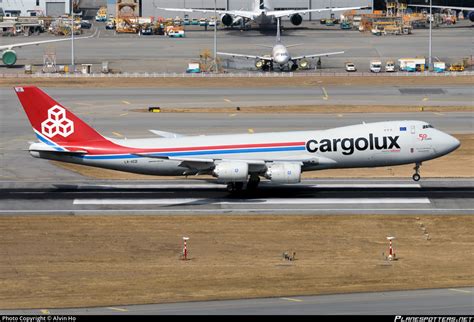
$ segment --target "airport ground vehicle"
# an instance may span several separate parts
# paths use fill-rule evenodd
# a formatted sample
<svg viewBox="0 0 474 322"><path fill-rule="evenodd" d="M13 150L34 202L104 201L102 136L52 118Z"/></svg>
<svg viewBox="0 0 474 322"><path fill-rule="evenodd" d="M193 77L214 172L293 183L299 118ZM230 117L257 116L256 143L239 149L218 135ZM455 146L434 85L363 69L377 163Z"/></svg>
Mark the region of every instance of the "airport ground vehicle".
<svg viewBox="0 0 474 322"><path fill-rule="evenodd" d="M354 63L350 62L346 62L345 66L345 70L348 72L353 72L357 71L357 69Z"/></svg>
<svg viewBox="0 0 474 322"><path fill-rule="evenodd" d="M457 63L459 64L451 64L450 68L449 66L449 71L460 72L464 71L465 69L463 64L461 63Z"/></svg>
<svg viewBox="0 0 474 322"><path fill-rule="evenodd" d="M207 26L208 24L208 22L206 18L201 18L199 21L199 25L202 26Z"/></svg>
<svg viewBox="0 0 474 322"><path fill-rule="evenodd" d="M104 137L65 107L34 86L19 86L14 89L39 141L30 145L29 152L34 157L89 166L150 175L184 176L205 174L214 176L218 182L227 184L229 191L240 191L246 183L248 189L256 189L262 176L276 184L300 183L302 172L328 169L373 167L408 164L416 164L412 179L420 181L419 169L422 162L444 156L460 147L460 141L425 122L405 120L358 124L324 130L197 136L188 136L162 131L152 131L157 137L145 139L115 139Z"/></svg>
<svg viewBox="0 0 474 322"><path fill-rule="evenodd" d="M434 72L441 73L446 71L446 66L445 62L434 62L433 64Z"/></svg>
<svg viewBox="0 0 474 322"><path fill-rule="evenodd" d="M81 28L84 29L90 29L92 27L92 23L90 21L86 20L82 20L81 23Z"/></svg>
<svg viewBox="0 0 474 322"><path fill-rule="evenodd" d="M200 65L199 63L189 63L187 68L186 73L199 73L201 72Z"/></svg>
<svg viewBox="0 0 474 322"><path fill-rule="evenodd" d="M389 61L386 62L385 67L385 72L394 72L396 71L396 67L394 61L389 60Z"/></svg>
<svg viewBox="0 0 474 322"><path fill-rule="evenodd" d="M381 72L382 64L382 62L378 60L372 60L370 63L370 71L374 73L378 73Z"/></svg>
<svg viewBox="0 0 474 322"><path fill-rule="evenodd" d="M415 72L420 71L424 71L426 68L426 59L423 57L419 58L401 58L398 60L399 62L400 71Z"/></svg>

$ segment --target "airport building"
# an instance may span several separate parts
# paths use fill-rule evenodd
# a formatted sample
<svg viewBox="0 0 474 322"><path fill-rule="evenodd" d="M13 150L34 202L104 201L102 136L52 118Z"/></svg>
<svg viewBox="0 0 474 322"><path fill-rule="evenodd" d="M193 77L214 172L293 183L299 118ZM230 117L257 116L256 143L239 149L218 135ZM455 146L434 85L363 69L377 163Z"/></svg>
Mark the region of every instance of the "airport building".
<svg viewBox="0 0 474 322"><path fill-rule="evenodd" d="M48 16L57 17L70 12L71 0L0 0L0 14L3 10L3 15L8 17L13 16Z"/></svg>
<svg viewBox="0 0 474 322"><path fill-rule="evenodd" d="M187 14L189 18L212 17L213 13L206 14L198 13L172 12L156 9L156 7L175 8L190 8L214 10L215 6L214 0L136 0L140 9L139 15L145 17L174 17L178 16L183 18ZM275 10L302 9L309 9L335 7L373 6L373 0L271 0L270 2L273 6ZM252 6L253 0L217 0L217 10L251 10ZM312 13L302 16L306 20L316 20L322 18L327 18L331 16L328 11L323 13ZM116 0L108 0L108 13L114 15L116 9ZM338 17L342 12L337 12L334 17Z"/></svg>

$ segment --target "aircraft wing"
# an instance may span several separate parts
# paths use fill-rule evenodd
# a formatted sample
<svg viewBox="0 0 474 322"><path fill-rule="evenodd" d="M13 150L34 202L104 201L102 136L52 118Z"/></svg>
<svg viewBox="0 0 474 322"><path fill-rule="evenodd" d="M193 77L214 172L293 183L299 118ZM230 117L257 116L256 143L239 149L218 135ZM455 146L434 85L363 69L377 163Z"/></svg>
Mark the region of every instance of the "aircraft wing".
<svg viewBox="0 0 474 322"><path fill-rule="evenodd" d="M254 19L254 13L250 11L234 10L228 10L230 11L223 10L201 9L197 9L175 8L168 8L156 7L156 9L175 12L192 12L211 13L224 14L228 14L232 16L241 17L250 19Z"/></svg>
<svg viewBox="0 0 474 322"><path fill-rule="evenodd" d="M218 55L228 56L241 58L252 59L259 59L268 61L272 61L274 59L271 57L257 56L253 55L237 54L233 53L217 52Z"/></svg>
<svg viewBox="0 0 474 322"><path fill-rule="evenodd" d="M305 155L298 156L291 158L286 158L267 160L249 160L225 159L203 158L189 158L173 157L156 155L144 154L138 153L137 156L159 159L164 160L180 161L181 162L180 166L187 167L193 169L210 169L214 167L216 163L223 162L243 162L247 163L251 166L256 167L266 167L267 163L278 162L291 162L295 163L297 162L303 165L320 164L333 164L337 162L333 160L325 157L309 157Z"/></svg>
<svg viewBox="0 0 474 322"><path fill-rule="evenodd" d="M314 12L335 11L345 11L361 9L369 8L371 7L338 7L340 8L334 7L336 8L326 8L312 9L290 10L281 10L269 11L265 14L268 16L272 16L276 18L291 16L295 14L305 14Z"/></svg>
<svg viewBox="0 0 474 322"><path fill-rule="evenodd" d="M316 54L304 55L290 58L293 60L298 60L306 58L313 58L327 56L333 55L344 54L344 51L340 51L342 52L334 52L326 53Z"/></svg>
<svg viewBox="0 0 474 322"><path fill-rule="evenodd" d="M71 41L70 37L66 38L57 39L40 41L32 42L20 43L0 46L0 50L11 50L12 48L28 46L35 45L58 42L67 41ZM97 29L96 31L93 35L85 37L75 37L74 40L77 40L90 38L94 37L97 33Z"/></svg>
<svg viewBox="0 0 474 322"><path fill-rule="evenodd" d="M462 7L444 6L432 6L432 8L439 9L447 9L460 10L464 10L468 11L473 10L474 12L474 7ZM428 5L409 5L407 6L413 7L430 8L430 6Z"/></svg>

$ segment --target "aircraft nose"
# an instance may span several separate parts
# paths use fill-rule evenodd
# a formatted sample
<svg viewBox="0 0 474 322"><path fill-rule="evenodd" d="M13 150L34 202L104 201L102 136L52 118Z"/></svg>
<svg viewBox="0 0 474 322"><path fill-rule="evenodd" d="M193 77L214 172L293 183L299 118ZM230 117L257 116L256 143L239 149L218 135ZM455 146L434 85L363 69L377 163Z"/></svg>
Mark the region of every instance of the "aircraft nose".
<svg viewBox="0 0 474 322"><path fill-rule="evenodd" d="M443 149L445 154L449 153L455 150L461 146L460 141L456 138L450 135L446 134L445 135L443 139Z"/></svg>

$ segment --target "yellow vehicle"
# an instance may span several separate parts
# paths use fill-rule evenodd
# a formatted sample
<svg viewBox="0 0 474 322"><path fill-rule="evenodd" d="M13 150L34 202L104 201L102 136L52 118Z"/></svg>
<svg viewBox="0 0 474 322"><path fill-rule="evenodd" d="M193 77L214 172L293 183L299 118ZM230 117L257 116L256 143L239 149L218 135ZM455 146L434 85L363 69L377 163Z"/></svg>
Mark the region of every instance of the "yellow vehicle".
<svg viewBox="0 0 474 322"><path fill-rule="evenodd" d="M464 65L462 64L452 64L449 69L449 71L457 71L461 72L464 71Z"/></svg>

